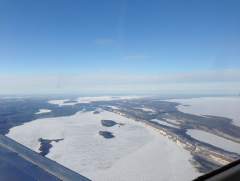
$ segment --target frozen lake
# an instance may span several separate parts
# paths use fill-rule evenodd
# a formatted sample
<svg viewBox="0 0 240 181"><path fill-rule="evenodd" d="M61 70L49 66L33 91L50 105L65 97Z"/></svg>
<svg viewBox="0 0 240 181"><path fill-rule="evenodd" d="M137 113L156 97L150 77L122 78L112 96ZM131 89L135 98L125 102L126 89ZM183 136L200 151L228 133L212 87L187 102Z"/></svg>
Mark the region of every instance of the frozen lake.
<svg viewBox="0 0 240 181"><path fill-rule="evenodd" d="M204 142L215 146L223 149L227 151L234 152L240 154L240 144L236 143L221 137L215 135L204 131L191 129L187 131L187 135L188 134L192 137L196 139Z"/></svg>
<svg viewBox="0 0 240 181"><path fill-rule="evenodd" d="M171 100L169 101L181 103L181 104L183 104L178 106L179 111L192 114L203 115L210 115L224 117L232 119L234 124L240 127L240 98L239 96L237 97L204 97L200 98L182 99L177 99Z"/></svg>
<svg viewBox="0 0 240 181"><path fill-rule="evenodd" d="M101 111L98 115L91 112L79 112L75 115L63 117L38 119L10 129L8 136L21 143L38 152L40 146L38 138L49 139L64 139L61 141L52 143L53 146L47 156L48 157L71 169L76 171L90 179L102 181L109 180L152 180L150 181L167 180L171 181L178 180L191 180L200 175L189 161L191 157L190 153L167 138L154 131L153 129L146 127L142 124L117 114L106 111ZM114 120L115 122L124 124L109 127L105 127L100 124L102 119ZM116 137L109 139L104 138L97 133L100 131L109 131Z"/></svg>

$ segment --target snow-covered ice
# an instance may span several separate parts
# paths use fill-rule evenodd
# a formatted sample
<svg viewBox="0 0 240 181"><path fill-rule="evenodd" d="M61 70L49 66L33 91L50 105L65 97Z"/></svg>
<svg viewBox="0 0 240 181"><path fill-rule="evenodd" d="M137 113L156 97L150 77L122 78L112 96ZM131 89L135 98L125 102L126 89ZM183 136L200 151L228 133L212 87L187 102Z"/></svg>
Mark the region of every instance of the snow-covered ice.
<svg viewBox="0 0 240 181"><path fill-rule="evenodd" d="M240 144L234 142L221 137L215 135L201 130L191 129L187 131L187 135L188 134L192 137L196 139L207 143L223 149L228 151L233 152L240 154Z"/></svg>
<svg viewBox="0 0 240 181"><path fill-rule="evenodd" d="M51 112L51 110L47 109L39 109L39 111L34 114L42 114Z"/></svg>
<svg viewBox="0 0 240 181"><path fill-rule="evenodd" d="M118 110L119 108L120 107L112 106L106 106L109 108Z"/></svg>
<svg viewBox="0 0 240 181"><path fill-rule="evenodd" d="M155 110L151 109L152 108L143 107L141 108L137 108L140 109L146 112L150 112L155 113Z"/></svg>
<svg viewBox="0 0 240 181"><path fill-rule="evenodd" d="M98 114L93 114L93 112L79 112L71 116L51 118L38 119L10 129L8 136L38 152L40 145L38 141L39 138L50 139L58 139L63 138L64 140L60 142L52 142L53 146L47 156L65 166L70 168L91 179L99 181L114 180L149 180L153 181L164 180L191 180L199 175L193 166L189 161L191 157L190 153L167 138L154 131L154 129L147 127L140 123L130 119L114 113L106 111L102 111ZM105 127L101 125L101 119L108 119L125 124L121 126L117 125L111 127ZM111 139L106 139L98 134L99 130L112 132L115 137Z"/></svg>
<svg viewBox="0 0 240 181"><path fill-rule="evenodd" d="M178 106L179 111L181 111L187 113L199 115L203 116L204 115L211 115L216 116L225 117L229 118L233 120L233 124L240 126L240 96L236 97L205 97L197 98L185 99L181 99L167 100L169 101L181 103L182 104Z"/></svg>
<svg viewBox="0 0 240 181"><path fill-rule="evenodd" d="M100 101L106 101L119 100L132 99L141 98L138 96L98 96L96 97L80 97L77 99L78 103L88 103Z"/></svg>
<svg viewBox="0 0 240 181"><path fill-rule="evenodd" d="M75 105L79 103L88 103L102 101L106 101L119 100L123 100L136 99L141 97L139 96L97 96L95 97L80 97L74 100L72 100L74 102L66 102L71 100L68 99L54 100L52 100L48 101L48 103L57 105L62 106L68 106Z"/></svg>
<svg viewBox="0 0 240 181"><path fill-rule="evenodd" d="M67 99L60 99L58 100L52 100L48 101L48 103L60 106L69 106L74 105L78 102L72 102L66 103L66 102L71 100Z"/></svg>

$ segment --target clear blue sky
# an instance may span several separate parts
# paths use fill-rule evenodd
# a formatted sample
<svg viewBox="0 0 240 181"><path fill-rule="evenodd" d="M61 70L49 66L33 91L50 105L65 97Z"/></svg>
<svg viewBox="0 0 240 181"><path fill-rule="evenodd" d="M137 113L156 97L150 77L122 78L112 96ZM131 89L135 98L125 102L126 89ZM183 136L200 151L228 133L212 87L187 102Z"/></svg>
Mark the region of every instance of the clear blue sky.
<svg viewBox="0 0 240 181"><path fill-rule="evenodd" d="M151 75L166 72L170 73L220 70L231 69L240 69L240 0L234 0L140 0L41 0L37 1L29 0L0 0L0 74L17 74L62 74L83 73L92 74L98 72L108 72L122 74Z"/></svg>

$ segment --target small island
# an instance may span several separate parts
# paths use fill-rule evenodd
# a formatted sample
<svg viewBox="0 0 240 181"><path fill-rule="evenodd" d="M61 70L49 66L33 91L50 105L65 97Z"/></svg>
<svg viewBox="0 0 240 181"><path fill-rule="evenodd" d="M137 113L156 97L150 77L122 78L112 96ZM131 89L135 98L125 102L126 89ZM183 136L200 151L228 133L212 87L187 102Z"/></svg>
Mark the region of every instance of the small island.
<svg viewBox="0 0 240 181"><path fill-rule="evenodd" d="M99 131L99 135L100 135L107 139L110 139L115 137L111 132L105 131Z"/></svg>
<svg viewBox="0 0 240 181"><path fill-rule="evenodd" d="M115 124L119 124L114 121L110 120L101 120L101 124L106 127L111 127L117 125Z"/></svg>
<svg viewBox="0 0 240 181"><path fill-rule="evenodd" d="M58 142L64 140L62 139L54 139L52 140L40 138L38 140L40 143L40 147L39 149L40 153L39 154L43 156L46 156L49 152L52 147L52 144L50 143L54 142Z"/></svg>

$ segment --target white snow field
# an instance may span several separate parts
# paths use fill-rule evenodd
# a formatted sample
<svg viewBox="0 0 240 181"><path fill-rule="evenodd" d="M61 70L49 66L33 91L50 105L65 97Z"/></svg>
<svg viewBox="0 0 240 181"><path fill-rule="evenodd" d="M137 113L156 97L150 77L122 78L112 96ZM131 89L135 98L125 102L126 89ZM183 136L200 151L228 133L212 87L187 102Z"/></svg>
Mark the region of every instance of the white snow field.
<svg viewBox="0 0 240 181"><path fill-rule="evenodd" d="M225 117L229 118L233 120L233 124L240 126L240 96L236 97L204 97L200 98L184 99L177 99L169 100L167 101L182 103L180 104L183 104L178 106L179 111L181 111L187 113L199 115L209 115Z"/></svg>
<svg viewBox="0 0 240 181"><path fill-rule="evenodd" d="M150 108L144 107L140 108L137 108L146 112L148 112L155 113L156 111Z"/></svg>
<svg viewBox="0 0 240 181"><path fill-rule="evenodd" d="M77 103L74 102L68 103L65 102L70 100L68 99L60 99L58 100L52 100L48 101L48 103L60 106L69 106L77 104Z"/></svg>
<svg viewBox="0 0 240 181"><path fill-rule="evenodd" d="M39 138L50 139L57 139L62 138L65 140L58 142L52 142L53 146L47 156L48 157L69 168L76 171L89 178L96 181L106 181L110 180L119 181L157 181L162 180L167 181L184 180L191 180L200 175L189 161L191 157L190 153L167 138L158 133L151 128L145 126L141 123L135 121L107 111L102 111L98 114L93 114L93 112L79 112L71 116L40 119L12 128L7 136L19 142L36 151L38 151L40 145L38 141ZM116 125L112 127L105 127L101 125L101 119L110 119L120 123L125 123L122 126ZM98 134L99 130L112 132L115 137L111 139L106 139Z"/></svg>
<svg viewBox="0 0 240 181"><path fill-rule="evenodd" d="M76 102L73 102L66 103L66 101L70 101L70 99L53 100L48 101L48 103L53 104L60 106L68 106L75 105L79 103L88 103L100 101L104 101L119 100L124 100L140 98L140 96L98 96L94 97L80 97L75 100L72 100Z"/></svg>
<svg viewBox="0 0 240 181"><path fill-rule="evenodd" d="M118 110L119 108L120 107L112 106L105 106L109 108Z"/></svg>
<svg viewBox="0 0 240 181"><path fill-rule="evenodd" d="M221 137L215 135L201 130L199 130L191 129L187 131L187 135L188 134L192 137L196 139L207 143L223 149L227 151L234 152L240 154L240 144L236 143Z"/></svg>
<svg viewBox="0 0 240 181"><path fill-rule="evenodd" d="M42 114L51 112L51 110L47 109L39 109L39 111L34 114Z"/></svg>

